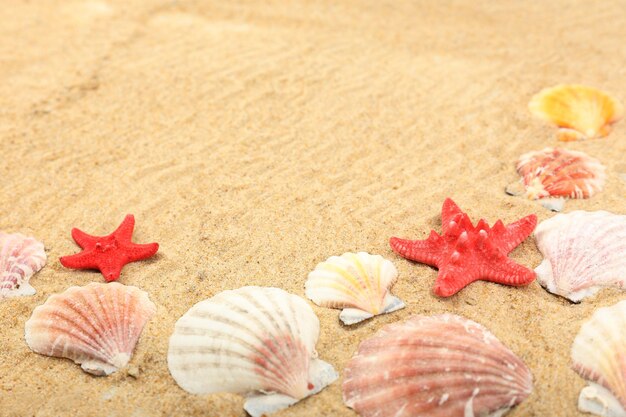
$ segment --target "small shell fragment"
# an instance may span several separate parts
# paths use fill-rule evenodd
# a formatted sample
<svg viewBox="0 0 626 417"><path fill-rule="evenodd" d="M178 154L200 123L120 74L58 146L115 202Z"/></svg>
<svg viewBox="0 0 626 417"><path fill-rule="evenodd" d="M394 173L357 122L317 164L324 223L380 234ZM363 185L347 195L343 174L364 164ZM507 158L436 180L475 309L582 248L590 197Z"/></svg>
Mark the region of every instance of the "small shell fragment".
<svg viewBox="0 0 626 417"><path fill-rule="evenodd" d="M379 314L389 313L404 308L404 303L396 297L390 294L389 290L397 279L398 273L393 263L379 255L373 255L363 252L357 253L345 253L340 256L333 256L318 265L309 275L305 285L306 289L306 296L320 306L332 308L343 308L339 318L346 325L354 324Z"/></svg>
<svg viewBox="0 0 626 417"><path fill-rule="evenodd" d="M0 300L11 297L32 295L36 293L35 289L29 283L30 278L45 265L47 257L42 243L31 237L27 237L21 234L9 234L0 232Z"/></svg>

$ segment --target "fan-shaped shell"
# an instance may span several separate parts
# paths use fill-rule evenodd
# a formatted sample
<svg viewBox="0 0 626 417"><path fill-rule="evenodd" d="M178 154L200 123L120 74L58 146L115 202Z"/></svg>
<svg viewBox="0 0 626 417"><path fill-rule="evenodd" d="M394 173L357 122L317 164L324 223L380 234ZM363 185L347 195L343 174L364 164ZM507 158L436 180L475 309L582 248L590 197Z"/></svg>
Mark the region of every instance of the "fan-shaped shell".
<svg viewBox="0 0 626 417"><path fill-rule="evenodd" d="M529 152L522 155L517 164L517 170L522 178L521 180L525 188L525 195L531 199L539 199L549 197L580 198L589 198L597 192L602 190L606 178L604 166L597 160L588 156L586 153L556 148L546 148L540 151Z"/></svg>
<svg viewBox="0 0 626 417"><path fill-rule="evenodd" d="M145 324L156 311L156 307L149 299L147 293L135 287L123 285L115 282L110 284L94 283L81 287L71 287L62 293L50 296L44 304L36 308L25 326L25 338L28 345L34 352L44 355L67 358L82 366L83 371L96 375L109 375L128 363Z"/></svg>
<svg viewBox="0 0 626 417"><path fill-rule="evenodd" d="M305 300L280 289L251 286L222 292L209 299L199 302L178 320L169 344L168 365L170 372L178 384L188 392L196 394L227 392L246 394L251 396L243 407L253 416L259 416L293 404L299 400L317 392L336 379L337 375L332 366L318 359L315 347L319 334L319 322L312 309Z"/></svg>
<svg viewBox="0 0 626 417"><path fill-rule="evenodd" d="M587 322L583 324L573 343L571 353L573 364L573 369L590 383L582 390L579 397L579 408L583 411L609 417L626 417L626 301L622 301L612 306L598 309Z"/></svg>
<svg viewBox="0 0 626 417"><path fill-rule="evenodd" d="M565 214L559 214L540 223L535 230L536 244L545 258L535 270L539 283L550 292L577 302L605 287L626 288L626 216L613 214L605 211L575 211Z"/></svg>
<svg viewBox="0 0 626 417"><path fill-rule="evenodd" d="M340 256L333 256L321 263L308 275L308 279L305 285L306 291L306 296L320 306L334 308L344 308L339 318L346 324L353 324L377 315L398 310L405 307L404 303L396 297L390 294L389 290L396 280L399 273L392 262L379 255L373 255L363 252L357 253L346 253Z"/></svg>
<svg viewBox="0 0 626 417"><path fill-rule="evenodd" d="M9 234L0 232L0 301L6 297L33 295L36 291L29 283L30 277L40 270L46 264L46 256L43 243L42 243L31 237L27 237L21 234Z"/></svg>
<svg viewBox="0 0 626 417"><path fill-rule="evenodd" d="M450 314L433 316L414 316L405 322L388 325L371 337L361 343L356 354L347 365L343 387L343 397L345 404L364 417L434 417L501 416L509 409L524 400L532 391L532 375L523 362L482 325L462 317Z"/></svg>
<svg viewBox="0 0 626 417"><path fill-rule="evenodd" d="M610 133L611 125L622 119L624 111L623 105L609 94L592 88L580 85L559 85L555 87L544 89L533 97L529 104L529 109L534 115L560 127L558 138L564 141L603 137Z"/></svg>

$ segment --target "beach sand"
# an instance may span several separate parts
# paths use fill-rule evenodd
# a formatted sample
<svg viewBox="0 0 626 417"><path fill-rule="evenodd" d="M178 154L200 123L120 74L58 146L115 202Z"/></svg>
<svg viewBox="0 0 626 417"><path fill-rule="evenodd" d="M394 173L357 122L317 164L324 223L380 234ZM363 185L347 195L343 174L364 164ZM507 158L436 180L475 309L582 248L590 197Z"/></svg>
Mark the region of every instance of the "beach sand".
<svg viewBox="0 0 626 417"><path fill-rule="evenodd" d="M582 416L575 405L584 382L570 367L569 348L582 322L598 307L612 305L626 296L608 289L576 306L545 291L535 282L522 289L478 281L447 300L431 293L437 270L395 256L388 244L389 236L424 238L432 228L440 231L440 209L445 197L451 197L475 220L511 222L533 212L541 221L554 215L534 202L506 195L503 187L517 178L513 164L521 153L555 145L583 151L605 163L608 175L605 190L589 200L568 201L565 211L602 209L624 214L626 185L618 176L626 155L626 122L618 123L609 138L563 144L555 140L556 129L532 117L526 106L533 93L558 83L581 83L607 90L626 102L625 2L423 1L136 1L10 1L0 8L0 103L1 183L0 230L34 235L46 244L48 265L30 280L38 294L0 302L0 415L5 416L243 416L243 397L231 394L192 396L177 386L167 370L166 352L175 321L195 303L221 291L247 285L276 286L304 297L305 278L318 262L347 251L368 251L392 259L401 274L393 292L405 301L408 308L347 329L338 322L338 311L312 306L322 322L317 351L341 373L360 342L387 324L418 314L457 313L485 325L529 366L534 376L534 393L509 416ZM24 325L35 307L71 286L104 281L100 273L63 269L57 258L79 251L69 233L73 226L99 236L111 232L129 212L136 216L135 242L160 242L157 257L125 266L119 282L144 289L159 309L145 329L131 361L134 377L124 369L106 378L89 376L69 360L34 355L24 341ZM341 401L341 380L277 416L355 416ZM514 260L533 269L542 259L531 237L510 254Z"/></svg>

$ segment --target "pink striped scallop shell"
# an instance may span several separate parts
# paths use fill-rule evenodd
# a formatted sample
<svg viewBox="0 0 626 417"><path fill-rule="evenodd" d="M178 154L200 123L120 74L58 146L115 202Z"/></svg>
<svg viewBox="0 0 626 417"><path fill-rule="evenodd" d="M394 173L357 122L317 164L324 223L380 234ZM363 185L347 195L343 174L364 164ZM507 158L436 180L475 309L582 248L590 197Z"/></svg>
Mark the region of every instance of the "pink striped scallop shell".
<svg viewBox="0 0 626 417"><path fill-rule="evenodd" d="M81 366L84 371L96 375L108 375L126 365L129 361L141 333L146 323L156 313L156 306L150 301L146 292L134 287L113 282L108 284L100 283L92 283L82 287L71 287L62 293L50 296L44 304L36 308L25 326L25 338L30 349L39 354L70 359Z"/></svg>
<svg viewBox="0 0 626 417"><path fill-rule="evenodd" d="M404 322L391 324L384 327L372 337L362 342L357 352L346 367L343 385L343 397L345 404L364 417L459 417L496 415L500 416L527 397L532 389L532 376L525 364L482 325L451 313L434 316L414 316Z"/></svg>

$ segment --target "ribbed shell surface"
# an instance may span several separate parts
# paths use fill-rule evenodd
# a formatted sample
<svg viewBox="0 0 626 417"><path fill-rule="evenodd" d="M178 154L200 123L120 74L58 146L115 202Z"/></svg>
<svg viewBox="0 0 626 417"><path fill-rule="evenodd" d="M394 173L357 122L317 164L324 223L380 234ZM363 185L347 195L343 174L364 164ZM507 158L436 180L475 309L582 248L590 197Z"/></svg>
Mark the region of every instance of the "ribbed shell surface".
<svg viewBox="0 0 626 417"><path fill-rule="evenodd" d="M114 282L109 284L92 283L82 287L71 287L62 293L50 296L44 304L36 308L25 326L25 338L28 345L34 352L44 355L67 358L79 364L87 372L98 375L107 375L126 365L130 358L145 324L156 313L156 307L149 299L147 293L137 288Z"/></svg>
<svg viewBox="0 0 626 417"><path fill-rule="evenodd" d="M498 410L502 412L524 400L532 391L532 375L524 363L481 325L465 318L450 314L433 316L414 316L404 322L387 325L372 337L362 342L357 352L346 367L343 385L343 401L363 417L418 417L452 417L485 416Z"/></svg>
<svg viewBox="0 0 626 417"><path fill-rule="evenodd" d="M256 391L275 392L299 399L308 395L311 388L309 377L309 365L312 359L317 357L315 347L319 334L319 321L306 300L277 288L254 287L250 286L222 292L207 300L198 303L179 319L170 341L168 356L168 367L176 382L186 391L197 394L220 392L249 393Z"/></svg>
<svg viewBox="0 0 626 417"><path fill-rule="evenodd" d="M536 228L535 235L537 246L545 258L536 269L538 282L549 291L577 302L604 287L626 288L626 216L603 211L575 211L565 214L559 214L540 223Z"/></svg>
<svg viewBox="0 0 626 417"><path fill-rule="evenodd" d="M0 300L7 297L30 295L34 294L35 290L30 286L29 281L32 275L39 271L46 263L46 256L43 244L35 239L21 234L9 234L0 232Z"/></svg>

